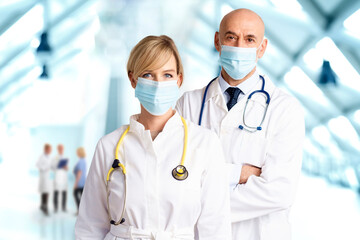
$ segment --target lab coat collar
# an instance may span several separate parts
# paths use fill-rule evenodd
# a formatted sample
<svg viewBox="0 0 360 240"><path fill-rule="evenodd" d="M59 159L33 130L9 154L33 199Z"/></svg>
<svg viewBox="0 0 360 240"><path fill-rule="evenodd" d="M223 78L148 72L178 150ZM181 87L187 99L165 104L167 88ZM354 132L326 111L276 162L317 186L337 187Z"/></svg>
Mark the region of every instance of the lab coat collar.
<svg viewBox="0 0 360 240"><path fill-rule="evenodd" d="M268 76L264 75L260 75L262 76L263 76L263 77L265 81L265 87L264 89L269 93L270 97L275 89L275 86L273 82L272 82ZM252 91L254 91L253 89Z"/></svg>
<svg viewBox="0 0 360 240"><path fill-rule="evenodd" d="M219 96L222 96L223 92L221 88L219 83L221 75L210 85L207 94L205 101L207 101L212 98ZM259 76L260 75L258 71L256 70L252 76L250 78L243 82L244 83L251 79L250 84L246 85L244 89L244 91L243 91L242 87L241 89L244 93L246 95L254 91L261 82ZM265 90L269 92L270 96L273 89L274 91L275 86L271 80L265 75L261 75L264 77L265 81ZM239 86L242 84L238 85Z"/></svg>
<svg viewBox="0 0 360 240"><path fill-rule="evenodd" d="M205 101L206 102L207 102L211 99L222 109L227 113L228 112L222 90L221 89L219 81L219 76L209 87ZM259 75L260 75L258 71L255 71L255 75L254 73L252 77L253 77L257 80L254 85L250 84L252 85L245 95L246 96L239 101L244 103L242 104L236 104L237 107L233 109L240 108L237 110L242 110L243 106L246 101L247 96L252 92L256 90L261 88L262 81L258 81L260 80ZM275 88L275 86L272 82L267 76L263 75L262 76L264 77L265 81L265 89L269 94L271 96Z"/></svg>
<svg viewBox="0 0 360 240"><path fill-rule="evenodd" d="M140 123L138 121L140 114L135 114L130 117L130 127L129 132L132 132L137 133L140 135L144 134L146 131L150 131L149 130L145 130L145 127ZM162 132L166 132L178 126L182 126L183 125L180 115L174 110L175 113L174 114L166 123L162 131Z"/></svg>
<svg viewBox="0 0 360 240"><path fill-rule="evenodd" d="M240 89L244 95L248 94L256 85L259 80L259 74L257 70L255 70L255 71L249 78L235 86L236 87ZM226 93L224 92L230 87L234 87L232 86L231 86L225 81L220 73L219 79L219 83L220 87L222 93Z"/></svg>
<svg viewBox="0 0 360 240"><path fill-rule="evenodd" d="M211 99L215 97L220 96L222 95L222 91L220 87L219 80L219 76L215 81L210 84L205 101L209 101Z"/></svg>

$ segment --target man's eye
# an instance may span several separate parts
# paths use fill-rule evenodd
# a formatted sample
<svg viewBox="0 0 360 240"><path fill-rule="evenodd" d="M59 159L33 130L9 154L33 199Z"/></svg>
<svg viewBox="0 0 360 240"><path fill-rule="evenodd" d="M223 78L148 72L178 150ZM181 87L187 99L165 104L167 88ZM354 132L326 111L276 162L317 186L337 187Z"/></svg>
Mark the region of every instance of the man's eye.
<svg viewBox="0 0 360 240"><path fill-rule="evenodd" d="M234 40L232 39L236 39L232 36L228 36L227 39Z"/></svg>

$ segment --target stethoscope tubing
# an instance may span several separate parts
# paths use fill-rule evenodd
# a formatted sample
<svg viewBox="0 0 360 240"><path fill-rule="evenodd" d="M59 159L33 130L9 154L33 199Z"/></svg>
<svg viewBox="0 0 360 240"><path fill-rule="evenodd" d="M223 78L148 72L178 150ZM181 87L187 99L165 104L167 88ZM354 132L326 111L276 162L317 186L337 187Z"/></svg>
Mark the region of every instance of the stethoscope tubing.
<svg viewBox="0 0 360 240"><path fill-rule="evenodd" d="M216 77L210 81L206 87L204 93L203 97L202 102L200 113L198 125L201 126L202 119L204 107L205 105L205 101L207 93L209 88L212 83L213 82L218 78Z"/></svg>
<svg viewBox="0 0 360 240"><path fill-rule="evenodd" d="M244 127L243 125L239 125L239 129L244 130L242 129L252 132L254 132L262 129L261 127L266 115L269 103L270 103L270 96L268 92L264 90L265 86L265 80L263 76L259 75L262 81L262 86L260 90L256 90L249 94L249 95L246 102L243 114L243 119ZM261 93L265 95L266 97L266 105L262 120L258 127L252 127L247 125L245 121L245 113L248 103L248 102L255 93ZM218 77L216 77L209 82L204 91L201 107L200 112L198 125L201 126L203 113L207 94L208 90L210 86Z"/></svg>
<svg viewBox="0 0 360 240"><path fill-rule="evenodd" d="M107 204L108 216L110 224L117 225L121 224L126 221L124 217L125 213L127 196L127 185L126 176L127 172L125 166L119 160L119 152L120 146L130 129L129 125L121 136L117 144L115 151L115 159L107 175L106 182ZM111 194L109 183L110 185L112 175L116 171L120 171L123 173L124 181L124 198L122 211L120 219L117 221L113 220L111 216L111 211L109 199ZM182 157L180 165L176 166L171 173L174 178L179 181L183 181L187 178L189 174L187 170L184 165L186 156L188 139L188 128L185 120L182 116L181 118L184 128L184 145Z"/></svg>

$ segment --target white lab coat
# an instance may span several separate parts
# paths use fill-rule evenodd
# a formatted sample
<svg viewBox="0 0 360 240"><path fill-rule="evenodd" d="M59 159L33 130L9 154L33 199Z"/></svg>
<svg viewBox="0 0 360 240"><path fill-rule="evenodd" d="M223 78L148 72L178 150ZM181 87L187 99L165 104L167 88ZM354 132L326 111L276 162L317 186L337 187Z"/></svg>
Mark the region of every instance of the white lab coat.
<svg viewBox="0 0 360 240"><path fill-rule="evenodd" d="M265 76L265 89L271 97L270 104L264 122L262 126L263 130L252 133L239 129L238 125L243 124L243 111L248 95L253 91L261 89L262 81L258 81L254 89L246 95L228 112L223 94L220 89L218 79L213 82L209 88L206 99L202 121L202 126L212 130L219 136L223 147L226 162L231 170L230 183L231 211L233 240L291 240L291 234L289 220L289 210L293 203L301 169L302 151L302 145L304 137L304 118L302 109L297 100L275 87L269 79ZM176 107L179 113L188 119L198 123L204 88L185 93L179 100ZM261 177L250 176L246 184L238 184L242 165L247 163L262 168ZM246 117L246 121L255 121L263 116L256 107L250 102L248 106L249 113ZM265 101L262 96L254 95L253 100L265 105Z"/></svg>
<svg viewBox="0 0 360 240"><path fill-rule="evenodd" d="M55 157L52 162L52 168L55 174L54 185L54 189L57 191L67 191L67 185L68 179L67 172L68 171L63 168L58 169L57 167L61 159L69 159L61 155L59 155Z"/></svg>
<svg viewBox="0 0 360 240"><path fill-rule="evenodd" d="M184 133L183 124L179 115L175 113L173 117L169 119L161 133L152 141L149 130L144 130L144 126L137 121L138 115L132 116L130 120L130 129L121 146L119 152L120 161L126 166L127 174L127 201L125 217L126 222L118 227L110 225L107 213L106 194L105 182L107 174L114 160L114 152L118 141L127 126L124 126L105 136L98 142L86 182L80 205L79 215L76 224L75 231L76 239L105 239L130 239L130 236L116 234L122 231L130 231L129 225L135 233L144 232L151 233L154 237L136 235L135 239L194 239L194 229L202 240L222 240L231 239L230 209L227 173L219 140L215 134L188 121L188 146L184 165L188 170L189 174L187 179L180 181L173 179L171 172L180 163L183 151ZM113 176L110 198L111 214L113 220L118 221L122 210L124 194L123 177L121 173L115 172ZM180 238L181 232L185 232L186 237Z"/></svg>
<svg viewBox="0 0 360 240"><path fill-rule="evenodd" d="M51 161L50 156L45 154L42 154L36 164L36 166L39 170L39 192L42 193L49 193L52 189L52 180L50 179Z"/></svg>

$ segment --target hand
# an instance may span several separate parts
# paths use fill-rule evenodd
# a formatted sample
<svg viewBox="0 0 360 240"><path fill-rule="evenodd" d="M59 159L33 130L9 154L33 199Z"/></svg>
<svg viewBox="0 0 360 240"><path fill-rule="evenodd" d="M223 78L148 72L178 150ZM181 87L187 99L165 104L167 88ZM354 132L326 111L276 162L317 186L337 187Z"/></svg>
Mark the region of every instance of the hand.
<svg viewBox="0 0 360 240"><path fill-rule="evenodd" d="M66 165L62 168L67 171L68 170L68 166Z"/></svg>
<svg viewBox="0 0 360 240"><path fill-rule="evenodd" d="M248 179L251 175L260 176L261 172L261 168L256 167L252 165L244 164L242 167L241 173L240 176L239 184L244 184L246 183Z"/></svg>

